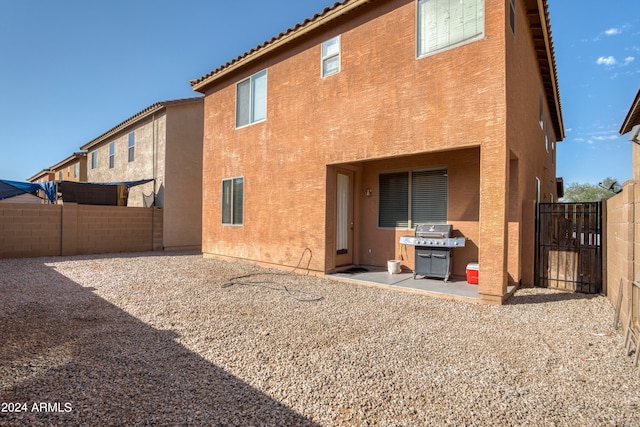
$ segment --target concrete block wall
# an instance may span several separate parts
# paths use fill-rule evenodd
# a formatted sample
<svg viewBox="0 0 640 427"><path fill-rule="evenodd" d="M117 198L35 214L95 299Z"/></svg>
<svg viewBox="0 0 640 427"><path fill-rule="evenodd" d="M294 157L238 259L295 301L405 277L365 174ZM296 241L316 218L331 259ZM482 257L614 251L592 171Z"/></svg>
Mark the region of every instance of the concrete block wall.
<svg viewBox="0 0 640 427"><path fill-rule="evenodd" d="M60 238L62 206L21 204L6 203L0 205L0 258L49 256L60 255L61 249L61 242Z"/></svg>
<svg viewBox="0 0 640 427"><path fill-rule="evenodd" d="M0 205L0 258L7 258L90 254L163 250L163 211L159 208L138 208L106 206L91 206L68 203L63 205L46 205L6 204Z"/></svg>
<svg viewBox="0 0 640 427"><path fill-rule="evenodd" d="M624 185L621 193L607 200L605 204L606 218L606 227L605 244L606 248L605 269L605 287L607 296L615 308L617 304L620 290L622 290L623 296L621 311L621 323L626 326L630 314L635 313L635 327L639 327L637 315L639 309L637 296L632 297L632 281L640 281L640 238L640 187L637 181L628 181Z"/></svg>

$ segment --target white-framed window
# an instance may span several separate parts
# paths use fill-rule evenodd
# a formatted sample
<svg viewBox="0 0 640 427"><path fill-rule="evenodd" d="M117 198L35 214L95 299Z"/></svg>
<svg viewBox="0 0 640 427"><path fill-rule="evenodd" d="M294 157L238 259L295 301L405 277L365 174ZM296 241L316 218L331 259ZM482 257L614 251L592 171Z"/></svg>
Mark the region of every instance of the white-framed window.
<svg viewBox="0 0 640 427"><path fill-rule="evenodd" d="M267 86L267 70L264 70L238 83L236 89L237 93L236 102L236 129L247 125L266 120Z"/></svg>
<svg viewBox="0 0 640 427"><path fill-rule="evenodd" d="M514 35L515 35L516 27L516 7L515 0L509 0L510 5L509 10L509 20L510 26Z"/></svg>
<svg viewBox="0 0 640 427"><path fill-rule="evenodd" d="M417 7L418 57L429 55L456 46L474 41L484 37L484 0L418 0Z"/></svg>
<svg viewBox="0 0 640 427"><path fill-rule="evenodd" d="M244 177L237 177L235 178L224 179L222 182L222 225L243 225L244 192Z"/></svg>
<svg viewBox="0 0 640 427"><path fill-rule="evenodd" d="M63 172L61 169L59 172L58 170L58 175L59 181L62 181L63 179Z"/></svg>
<svg viewBox="0 0 640 427"><path fill-rule="evenodd" d="M91 154L91 167L92 169L96 169L98 165L98 153L97 151L93 151Z"/></svg>
<svg viewBox="0 0 640 427"><path fill-rule="evenodd" d="M379 217L378 226L382 228L411 228L420 223L447 223L448 215L448 176L447 169L412 170L379 174Z"/></svg>
<svg viewBox="0 0 640 427"><path fill-rule="evenodd" d="M133 162L135 159L135 132L132 132L128 134L128 162Z"/></svg>
<svg viewBox="0 0 640 427"><path fill-rule="evenodd" d="M327 77L340 72L341 64L341 36L336 36L322 43L322 77Z"/></svg>
<svg viewBox="0 0 640 427"><path fill-rule="evenodd" d="M78 178L79 174L79 163L75 163L74 166L74 177L77 178Z"/></svg>
<svg viewBox="0 0 640 427"><path fill-rule="evenodd" d="M109 167L110 169L114 168L115 164L115 142L111 142L109 145Z"/></svg>

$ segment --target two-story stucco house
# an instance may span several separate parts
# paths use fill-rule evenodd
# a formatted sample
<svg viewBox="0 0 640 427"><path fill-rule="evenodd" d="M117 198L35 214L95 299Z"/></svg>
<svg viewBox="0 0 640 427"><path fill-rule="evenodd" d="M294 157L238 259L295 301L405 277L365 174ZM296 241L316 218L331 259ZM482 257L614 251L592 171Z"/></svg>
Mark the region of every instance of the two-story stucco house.
<svg viewBox="0 0 640 427"><path fill-rule="evenodd" d="M479 261L479 294L483 302L500 304L506 299L508 284L533 284L535 201L551 201L557 198L555 151L564 134L547 0L344 0L191 83L194 90L205 94L203 205L203 254L210 256L243 259L279 266L295 266L305 249L311 249L310 270L330 272L349 265L386 266L387 260L400 259L399 237L413 235L416 223L451 223L457 236L467 237L466 247L455 249L453 275L464 276L467 262ZM414 268L411 246L403 264L408 268Z"/></svg>
<svg viewBox="0 0 640 427"><path fill-rule="evenodd" d="M165 249L201 248L202 186L203 97L185 99L158 102L139 112L81 147L87 151L87 180L91 182L120 182L153 179L150 183L130 188L127 206L157 206L163 208L163 242Z"/></svg>
<svg viewBox="0 0 640 427"><path fill-rule="evenodd" d="M50 167L50 169L54 174L54 180L59 181L85 182L87 179L87 152L75 152L64 160Z"/></svg>

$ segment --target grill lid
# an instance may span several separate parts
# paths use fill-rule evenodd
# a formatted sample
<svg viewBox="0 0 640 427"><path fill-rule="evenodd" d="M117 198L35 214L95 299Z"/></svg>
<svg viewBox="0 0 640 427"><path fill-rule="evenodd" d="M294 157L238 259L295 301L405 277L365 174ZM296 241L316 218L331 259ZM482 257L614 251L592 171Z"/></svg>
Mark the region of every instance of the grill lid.
<svg viewBox="0 0 640 427"><path fill-rule="evenodd" d="M432 238L449 238L451 235L452 225L446 224L419 224L416 226L415 237Z"/></svg>

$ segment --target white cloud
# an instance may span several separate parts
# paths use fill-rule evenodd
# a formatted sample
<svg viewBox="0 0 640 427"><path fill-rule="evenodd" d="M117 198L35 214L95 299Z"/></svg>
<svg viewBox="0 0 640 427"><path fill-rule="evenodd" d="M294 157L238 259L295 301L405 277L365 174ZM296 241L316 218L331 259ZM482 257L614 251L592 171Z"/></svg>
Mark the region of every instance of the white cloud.
<svg viewBox="0 0 640 427"><path fill-rule="evenodd" d="M632 63L635 59L634 57L630 56L628 57L626 57L624 61L624 65L628 65Z"/></svg>
<svg viewBox="0 0 640 427"><path fill-rule="evenodd" d="M616 59L612 56L607 56L609 57L599 57L597 61L597 64L600 65L612 66L616 64L618 64L617 63Z"/></svg>
<svg viewBox="0 0 640 427"><path fill-rule="evenodd" d="M601 141L614 140L618 138L618 136L616 135L609 135L605 136L596 136L592 138L597 141Z"/></svg>
<svg viewBox="0 0 640 427"><path fill-rule="evenodd" d="M608 36L616 35L621 33L622 32L620 29L616 28L611 28L607 30L604 33Z"/></svg>

